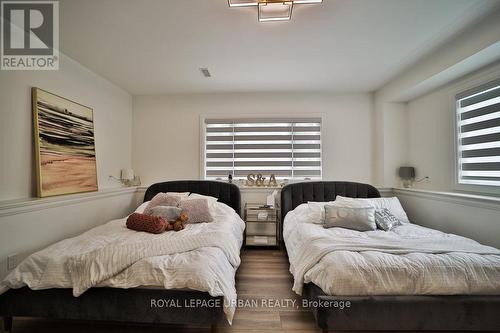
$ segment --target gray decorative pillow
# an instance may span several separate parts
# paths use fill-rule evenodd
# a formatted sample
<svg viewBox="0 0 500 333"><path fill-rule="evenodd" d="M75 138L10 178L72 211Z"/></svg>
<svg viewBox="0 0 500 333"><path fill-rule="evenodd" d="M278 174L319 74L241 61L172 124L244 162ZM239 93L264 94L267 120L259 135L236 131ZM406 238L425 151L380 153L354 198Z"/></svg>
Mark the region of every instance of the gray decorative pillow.
<svg viewBox="0 0 500 333"><path fill-rule="evenodd" d="M187 213L188 217L187 223L191 223L212 222L213 219L209 209L208 202L206 199L191 199L189 200L183 200L179 203L178 207L182 209L182 211Z"/></svg>
<svg viewBox="0 0 500 333"><path fill-rule="evenodd" d="M169 206L155 206L157 207L153 207L150 211L150 215L155 216L159 216L163 218L167 221L175 221L180 215L182 211L182 209L177 207Z"/></svg>
<svg viewBox="0 0 500 333"><path fill-rule="evenodd" d="M368 231L376 229L375 216L375 208L370 207L360 208L345 207L333 205L325 205L325 217L324 228L341 227L361 231Z"/></svg>
<svg viewBox="0 0 500 333"><path fill-rule="evenodd" d="M398 226L402 225L401 221L392 214L387 208L382 208L384 209L379 209L375 211L375 219L377 226L381 229L385 231L389 231L393 229Z"/></svg>

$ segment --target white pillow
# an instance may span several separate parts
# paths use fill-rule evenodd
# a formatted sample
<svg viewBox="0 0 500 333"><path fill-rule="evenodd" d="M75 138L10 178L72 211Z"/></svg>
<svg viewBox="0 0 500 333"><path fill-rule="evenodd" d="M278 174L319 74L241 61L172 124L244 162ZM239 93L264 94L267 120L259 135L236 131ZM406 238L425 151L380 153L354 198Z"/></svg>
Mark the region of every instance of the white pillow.
<svg viewBox="0 0 500 333"><path fill-rule="evenodd" d="M333 202L317 202L309 201L307 204L309 212L308 213L310 219L309 222L316 224L323 224L325 220L325 211L324 207L327 203L328 204Z"/></svg>
<svg viewBox="0 0 500 333"><path fill-rule="evenodd" d="M181 200L182 201L197 199L203 199L207 200L207 203L209 208L210 214L213 217L217 215L217 203L218 199L214 197L210 196L207 196L196 193L189 193L191 194L187 197L182 197Z"/></svg>
<svg viewBox="0 0 500 333"><path fill-rule="evenodd" d="M347 197L337 196L335 201L344 205L356 208L369 206L374 208L377 210L386 208L400 221L403 223L410 223L406 213L400 203L397 197L368 198L351 198Z"/></svg>
<svg viewBox="0 0 500 333"><path fill-rule="evenodd" d="M218 198L210 196L203 195L196 193L190 193L188 199L194 198L199 199L207 199L210 203L210 201L215 202L219 201L218 200Z"/></svg>
<svg viewBox="0 0 500 333"><path fill-rule="evenodd" d="M167 195L176 196L181 197L179 198L184 199L188 197L190 193L191 192L166 192Z"/></svg>
<svg viewBox="0 0 500 333"><path fill-rule="evenodd" d="M136 213L140 213L142 214L149 203L151 201L147 201L143 203L138 207L137 208L134 212Z"/></svg>

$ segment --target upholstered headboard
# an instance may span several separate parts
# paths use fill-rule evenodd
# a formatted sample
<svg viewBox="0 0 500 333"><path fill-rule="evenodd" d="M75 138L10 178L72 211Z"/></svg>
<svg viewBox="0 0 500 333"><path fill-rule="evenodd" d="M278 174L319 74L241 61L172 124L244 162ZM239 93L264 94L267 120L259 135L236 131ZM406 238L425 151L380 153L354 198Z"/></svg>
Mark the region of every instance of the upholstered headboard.
<svg viewBox="0 0 500 333"><path fill-rule="evenodd" d="M218 201L228 205L234 209L239 215L241 208L241 198L239 189L236 185L222 182L214 181L192 180L185 180L181 181L171 181L153 184L145 191L144 201L149 201L157 194L161 192L188 192L211 196L218 198Z"/></svg>
<svg viewBox="0 0 500 333"><path fill-rule="evenodd" d="M323 202L336 200L335 199L337 195L356 198L375 198L380 197L379 191L371 185L367 184L351 182L331 181L320 181L316 182L303 182L291 184L284 186L281 191L281 221L284 221L285 216L289 211L294 209L301 204L310 201Z"/></svg>

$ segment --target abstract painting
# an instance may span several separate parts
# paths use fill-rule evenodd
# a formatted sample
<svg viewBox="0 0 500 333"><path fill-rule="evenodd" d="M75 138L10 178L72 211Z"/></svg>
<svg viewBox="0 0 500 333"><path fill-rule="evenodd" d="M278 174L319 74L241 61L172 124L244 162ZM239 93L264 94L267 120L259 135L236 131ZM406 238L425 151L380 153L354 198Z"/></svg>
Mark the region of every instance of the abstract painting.
<svg viewBox="0 0 500 333"><path fill-rule="evenodd" d="M93 110L90 108L53 94L38 88L32 88L36 154L38 185L38 196L43 197L74 193L94 191L98 190L94 133Z"/></svg>

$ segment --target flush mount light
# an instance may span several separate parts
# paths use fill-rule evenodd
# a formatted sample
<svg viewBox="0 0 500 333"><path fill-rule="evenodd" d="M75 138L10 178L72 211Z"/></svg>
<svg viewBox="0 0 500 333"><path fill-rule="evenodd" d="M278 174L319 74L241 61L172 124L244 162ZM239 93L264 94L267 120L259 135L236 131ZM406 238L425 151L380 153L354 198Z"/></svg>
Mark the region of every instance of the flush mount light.
<svg viewBox="0 0 500 333"><path fill-rule="evenodd" d="M294 4L317 4L322 3L323 0L295 0L291 1L275 0L228 0L229 7L258 7L258 18L260 22L271 21L285 21L290 20Z"/></svg>
<svg viewBox="0 0 500 333"><path fill-rule="evenodd" d="M293 7L293 2L292 1L288 2L260 2L258 5L258 18L260 22L271 21L283 21L290 20Z"/></svg>

